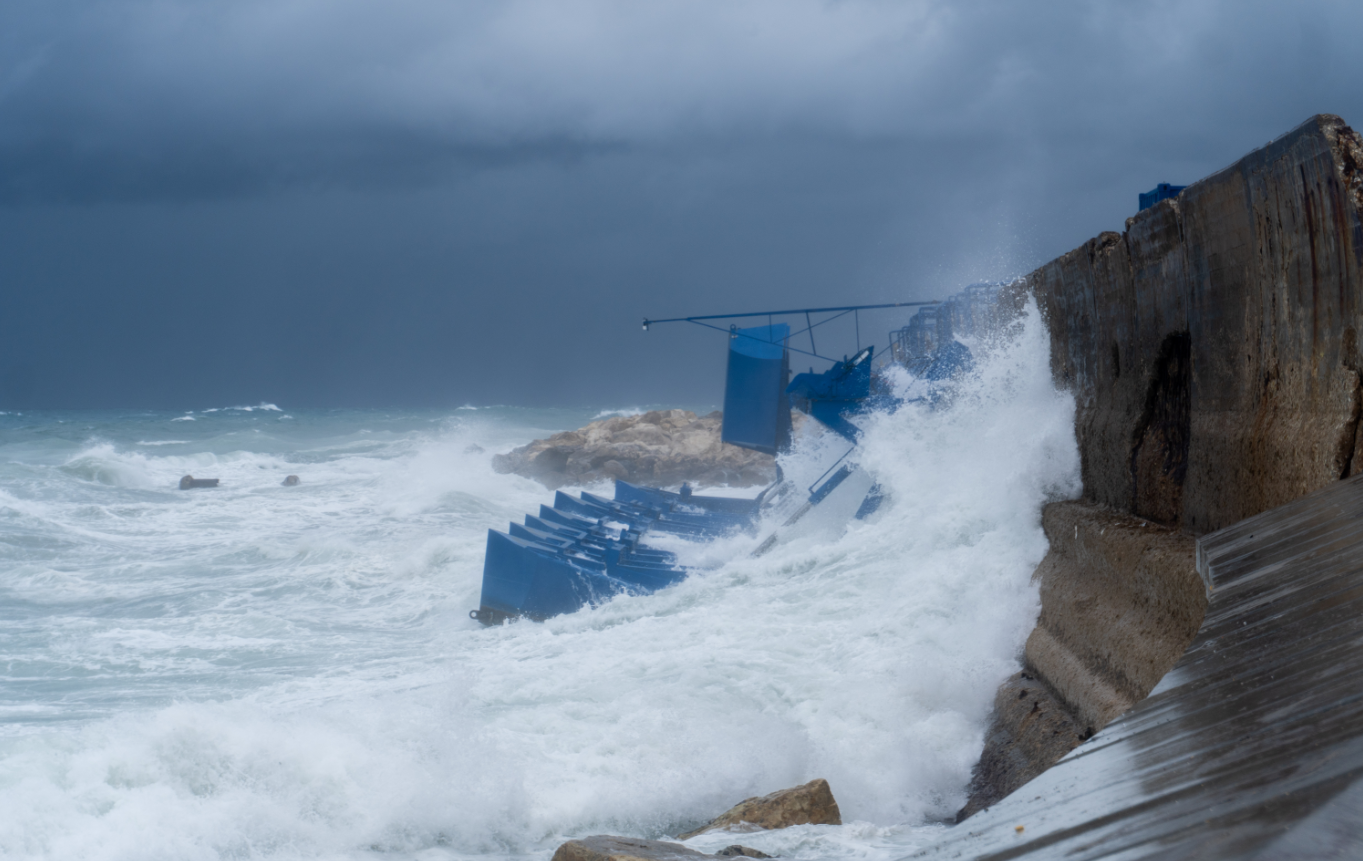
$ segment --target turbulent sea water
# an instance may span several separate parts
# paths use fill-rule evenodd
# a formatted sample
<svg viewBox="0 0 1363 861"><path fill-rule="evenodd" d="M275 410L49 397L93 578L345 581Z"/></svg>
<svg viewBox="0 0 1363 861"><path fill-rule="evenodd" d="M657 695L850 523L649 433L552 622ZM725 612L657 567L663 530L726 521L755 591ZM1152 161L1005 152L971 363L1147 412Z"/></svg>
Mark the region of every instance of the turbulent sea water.
<svg viewBox="0 0 1363 861"><path fill-rule="evenodd" d="M548 621L483 628L466 615L478 602L485 535L553 498L535 482L492 472L491 454L595 418L601 411L469 407L443 412L304 411L263 405L193 412L0 413L0 857L59 859L546 859L563 839L603 832L665 839L746 798L822 777L829 779L846 823L766 833L703 835L688 844L707 852L738 841L789 859L894 859L933 839L962 802L998 682L1013 671L1039 605L1029 574L1046 550L1039 507L1078 492L1072 401L1051 389L1045 334L1031 318L1018 340L993 354L945 410L912 406L867 420L862 462L891 494L881 512L840 532L804 535L755 560L745 535L686 551L706 568L676 587ZM223 480L215 490L178 491L184 473Z"/></svg>

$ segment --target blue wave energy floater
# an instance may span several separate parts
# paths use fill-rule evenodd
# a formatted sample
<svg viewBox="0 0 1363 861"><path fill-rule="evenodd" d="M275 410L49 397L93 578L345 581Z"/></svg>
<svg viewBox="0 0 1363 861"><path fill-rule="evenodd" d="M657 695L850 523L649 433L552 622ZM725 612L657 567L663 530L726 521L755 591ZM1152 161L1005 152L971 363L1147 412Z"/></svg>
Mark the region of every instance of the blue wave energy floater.
<svg viewBox="0 0 1363 861"><path fill-rule="evenodd" d="M815 328L852 313L908 307L921 309L908 326L890 333L889 359L926 384L923 395L910 399L936 406L950 402L950 382L974 366L972 352L952 334L981 334L997 324L1000 285L975 284L945 303L910 302L644 320L644 329L659 323L689 322L727 334L728 350L721 442L777 456L790 449L793 406L853 444L805 492L783 480L778 464L777 481L753 499L695 496L685 484L679 493L616 481L613 500L582 492L577 497L558 491L552 504L504 532L489 530L480 606L469 615L487 625L522 616L539 620L593 606L620 594L647 594L680 581L689 573L671 553L645 545L641 539L650 532L671 534L702 541L741 529L755 534L764 509L778 525L753 552L759 556L808 521L801 520L814 508L858 519L874 514L885 498L883 489L859 468L853 455L860 431L849 419L876 408L892 410L905 403L876 371L874 347L861 348L860 318L852 317L858 351L851 359L826 356L816 350ZM789 376L791 352L831 362L829 370ZM767 325L722 328L713 321L767 317ZM772 322L774 316L803 317L806 327L793 334L791 324ZM809 350L791 343L798 338L808 338Z"/></svg>
<svg viewBox="0 0 1363 861"><path fill-rule="evenodd" d="M539 620L598 604L619 594L647 594L680 581L689 574L673 554L641 544L643 534L653 531L703 539L754 526L761 500L694 496L684 484L681 493L642 487L617 480L613 500L584 492L576 497L557 491L553 506L541 506L538 516L527 514L523 524L511 524L507 533L489 530L480 606L470 617L490 625L518 616Z"/></svg>

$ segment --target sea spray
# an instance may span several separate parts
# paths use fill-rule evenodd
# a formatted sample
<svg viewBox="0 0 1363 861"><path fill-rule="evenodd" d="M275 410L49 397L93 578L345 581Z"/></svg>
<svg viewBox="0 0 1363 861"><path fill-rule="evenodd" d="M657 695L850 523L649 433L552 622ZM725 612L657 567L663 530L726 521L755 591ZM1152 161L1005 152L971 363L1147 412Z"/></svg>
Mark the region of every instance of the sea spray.
<svg viewBox="0 0 1363 861"><path fill-rule="evenodd" d="M600 408L573 413L489 408L437 414L327 413L221 410L175 425L170 414L82 417L6 416L0 427L0 511L5 685L0 690L0 852L4 857L113 859L546 857L563 838L606 832L665 838L747 797L821 777L829 778L848 824L743 836L743 842L791 858L900 858L961 804L997 683L1012 672L1038 606L1029 575L1045 550L1039 506L1078 491L1071 402L1051 387L1046 339L1032 309L1018 338L990 352L947 409L913 405L868 419L859 458L889 492L883 509L837 536L800 536L755 560L744 536L694 550L707 567L676 587L547 621L483 628L466 617L477 605L484 535L550 497L536 483L491 471L489 454L591 419ZM222 488L183 494L173 484L186 471L223 477ZM693 839L699 849L728 845L731 834ZM278 486L288 472L304 476L296 489Z"/></svg>

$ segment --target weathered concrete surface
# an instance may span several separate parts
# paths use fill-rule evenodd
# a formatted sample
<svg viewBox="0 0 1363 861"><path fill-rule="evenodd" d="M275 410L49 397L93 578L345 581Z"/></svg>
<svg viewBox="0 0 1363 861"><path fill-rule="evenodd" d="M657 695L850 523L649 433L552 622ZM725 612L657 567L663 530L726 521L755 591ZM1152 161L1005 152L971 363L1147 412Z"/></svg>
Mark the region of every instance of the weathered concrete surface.
<svg viewBox="0 0 1363 861"><path fill-rule="evenodd" d="M804 824L841 825L840 811L826 779L817 779L804 785L775 792L766 796L747 799L702 827L678 836L684 840L712 830L747 825L769 830Z"/></svg>
<svg viewBox="0 0 1363 861"><path fill-rule="evenodd" d="M1363 478L1362 474L1198 540L1198 568L1210 594L1205 620L1194 642L1150 696L1019 791L946 833L944 840L912 857L948 859L1062 858L1078 860L1103 858L1217 861L1228 859L1363 858L1363 707Z"/></svg>
<svg viewBox="0 0 1363 861"><path fill-rule="evenodd" d="M721 413L716 411L701 418L691 411L675 409L655 411L636 416L616 417L590 423L581 429L561 433L493 457L494 469L502 473L514 473L538 480L550 489L614 479L659 486L672 485L687 481L705 485L754 486L769 484L776 477L773 457L720 442Z"/></svg>
<svg viewBox="0 0 1363 861"><path fill-rule="evenodd" d="M997 801L1045 770L1075 746L1142 701L1181 656L1200 628L1207 599L1195 568L1195 540L1183 533L1091 503L1061 502L1046 506L1042 522L1051 548L1033 576L1040 584L1042 610L1025 649L1026 679L1016 676L1000 689L986 746L972 780L969 798L957 821Z"/></svg>
<svg viewBox="0 0 1363 861"><path fill-rule="evenodd" d="M1033 577L1040 582L1042 611L1025 648L1026 664L1049 683L1064 701L1074 706L1085 733L1091 735L1142 700L1175 663L1196 634L1205 613L1206 597L1195 567L1195 541L1182 533L1090 504L1066 502L1046 506L1042 522L1051 548Z"/></svg>
<svg viewBox="0 0 1363 861"><path fill-rule="evenodd" d="M1264 148L1128 220L1125 233L1105 233L1035 271L1026 280L1050 326L1054 377L1075 393L1085 498L1199 535L1301 496L1351 473L1363 456L1358 440L1361 393L1358 333L1363 330L1363 221L1363 150L1358 135L1337 117L1321 114Z"/></svg>
<svg viewBox="0 0 1363 861"><path fill-rule="evenodd" d="M1218 529L1316 490L1363 468L1363 385L1358 340L1363 321L1363 151L1359 136L1338 117L1320 114L1267 146L1127 220L1125 233L1105 233L1028 275L1010 291L1017 297L1033 294L1049 326L1055 382L1074 393L1085 503L1050 506L1043 517L1052 550L1039 568L1043 612L1026 648L1026 670L1055 698L1054 706L1084 734L1100 729L1142 699L1178 656L1196 629L1202 606L1189 581L1191 536ZM993 802L1044 769L1063 747L1060 715L1042 722L1013 706L998 709L962 816ZM1138 519L1122 526L1121 513Z"/></svg>
<svg viewBox="0 0 1363 861"><path fill-rule="evenodd" d="M1089 737L1071 707L1057 696L1044 681L1025 670L1014 675L997 690L992 721L982 755L973 772L967 802L957 814L956 821L960 822L999 801L1044 771Z"/></svg>

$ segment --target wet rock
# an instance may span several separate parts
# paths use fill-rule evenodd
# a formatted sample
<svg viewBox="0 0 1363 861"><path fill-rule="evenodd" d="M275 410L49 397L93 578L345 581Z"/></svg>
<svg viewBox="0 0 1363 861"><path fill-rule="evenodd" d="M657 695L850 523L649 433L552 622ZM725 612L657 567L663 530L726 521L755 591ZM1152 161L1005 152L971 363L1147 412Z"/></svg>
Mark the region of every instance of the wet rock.
<svg viewBox="0 0 1363 861"><path fill-rule="evenodd" d="M300 483L300 479L298 475L289 475L282 481L281 485L288 487L296 486Z"/></svg>
<svg viewBox="0 0 1363 861"><path fill-rule="evenodd" d="M816 779L804 785L775 792L766 796L747 799L702 827L678 836L684 840L715 829L728 828L742 824L770 830L805 824L841 825L840 811L826 779Z"/></svg>
<svg viewBox="0 0 1363 861"><path fill-rule="evenodd" d="M636 416L615 417L591 423L575 431L564 432L493 457L493 468L500 473L512 473L535 479L550 489L616 479L656 486L676 485L686 480L704 485L757 486L769 483L776 477L773 457L720 442L721 413L717 411L702 417L685 410L659 410Z"/></svg>
<svg viewBox="0 0 1363 861"><path fill-rule="evenodd" d="M216 478L210 479L197 479L190 475L185 475L180 480L179 485L179 489L184 490L199 488L212 488L218 486L220 480Z"/></svg>
<svg viewBox="0 0 1363 861"><path fill-rule="evenodd" d="M553 855L552 861L695 861L714 857L688 848L677 843L611 836L599 835L569 841L561 845Z"/></svg>
<svg viewBox="0 0 1363 861"><path fill-rule="evenodd" d="M733 844L718 851L714 855L728 857L735 857L739 856L762 859L767 859L775 857L755 849L737 844Z"/></svg>
<svg viewBox="0 0 1363 861"><path fill-rule="evenodd" d="M612 836L599 835L570 841L561 845L554 854L552 861L696 861L721 857L745 857L769 860L772 856L751 848L735 844L721 850L714 855L708 855L676 843Z"/></svg>

